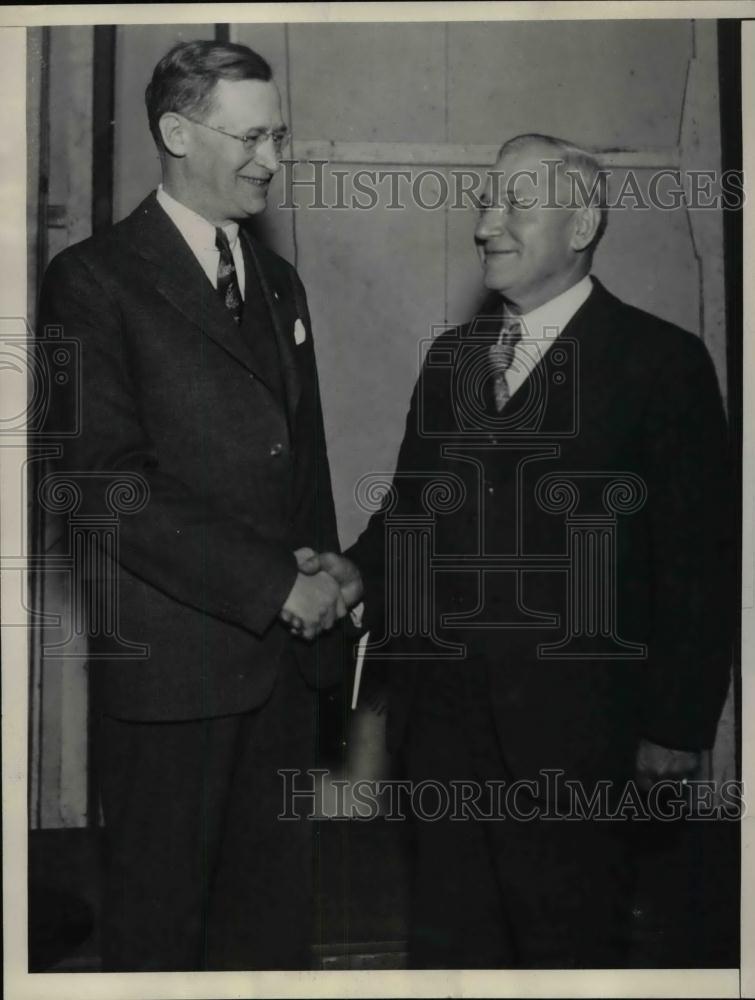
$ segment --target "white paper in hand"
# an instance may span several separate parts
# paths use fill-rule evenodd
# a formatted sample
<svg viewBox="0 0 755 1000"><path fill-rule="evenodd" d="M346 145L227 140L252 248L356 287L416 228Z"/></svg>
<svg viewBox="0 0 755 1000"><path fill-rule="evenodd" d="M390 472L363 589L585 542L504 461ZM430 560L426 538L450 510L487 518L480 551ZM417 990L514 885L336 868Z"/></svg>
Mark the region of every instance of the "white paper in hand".
<svg viewBox="0 0 755 1000"><path fill-rule="evenodd" d="M358 705L359 694L366 650L369 639L370 633L366 632L360 639L359 643L352 696L351 709L355 711Z"/></svg>

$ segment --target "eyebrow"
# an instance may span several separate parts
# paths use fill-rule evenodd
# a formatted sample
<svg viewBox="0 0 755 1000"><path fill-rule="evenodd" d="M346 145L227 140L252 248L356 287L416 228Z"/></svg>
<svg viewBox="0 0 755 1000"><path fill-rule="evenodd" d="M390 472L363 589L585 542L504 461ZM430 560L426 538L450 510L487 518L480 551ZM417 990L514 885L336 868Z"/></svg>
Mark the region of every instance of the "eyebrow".
<svg viewBox="0 0 755 1000"><path fill-rule="evenodd" d="M479 207L489 208L490 207L502 207L498 203L493 201L487 193L483 193L478 198ZM514 184L507 187L505 194L505 200L510 203L514 204L519 200L516 194Z"/></svg>
<svg viewBox="0 0 755 1000"><path fill-rule="evenodd" d="M279 125L270 127L269 131L274 132L288 132L288 127L284 122ZM262 132L266 132L268 131L267 127L260 125L249 126L245 131L247 133L257 131Z"/></svg>

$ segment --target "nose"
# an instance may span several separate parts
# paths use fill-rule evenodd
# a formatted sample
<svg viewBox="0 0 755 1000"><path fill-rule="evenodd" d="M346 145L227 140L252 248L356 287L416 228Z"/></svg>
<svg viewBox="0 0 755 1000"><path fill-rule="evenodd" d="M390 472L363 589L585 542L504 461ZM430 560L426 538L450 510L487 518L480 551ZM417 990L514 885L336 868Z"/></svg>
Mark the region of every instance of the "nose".
<svg viewBox="0 0 755 1000"><path fill-rule="evenodd" d="M257 164L272 173L276 172L280 169L281 151L276 149L275 144L271 135L267 134L257 145L254 152L254 159Z"/></svg>
<svg viewBox="0 0 755 1000"><path fill-rule="evenodd" d="M506 217L505 209L501 207L487 207L482 210L475 229L475 240L481 242L493 237L501 235L505 231Z"/></svg>

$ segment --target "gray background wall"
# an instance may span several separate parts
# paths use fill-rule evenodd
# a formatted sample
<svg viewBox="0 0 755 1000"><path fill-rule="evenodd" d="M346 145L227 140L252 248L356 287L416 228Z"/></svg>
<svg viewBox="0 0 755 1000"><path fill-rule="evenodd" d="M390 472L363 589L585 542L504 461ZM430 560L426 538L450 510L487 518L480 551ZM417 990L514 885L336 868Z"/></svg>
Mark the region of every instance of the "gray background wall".
<svg viewBox="0 0 755 1000"><path fill-rule="evenodd" d="M455 167L481 167L491 161L497 143L525 130L552 133L600 151L620 186L625 169L635 168L643 184L657 167L720 168L716 31L715 22L661 21L474 23L470 24L372 24L232 25L231 38L257 48L272 64L294 138L293 157L320 156L347 172L391 166L438 170L446 178ZM314 326L342 544L349 545L366 521L354 500L353 486L365 472L392 470L424 341L438 327L467 319L482 295L473 238L474 210L407 210L280 209L284 183L277 179L260 232L283 255L295 263L307 287ZM91 224L92 28L56 28L49 31L48 87L42 75L43 38L38 28L29 34L30 166L30 288L35 287L38 269L54 251L87 235ZM722 232L719 212L646 210L613 212L594 271L618 296L695 331L709 346L725 393L725 350ZM83 822L85 809L85 674L82 660L34 665L33 817L38 826L74 825ZM124 217L159 180L158 162L143 110L143 92L156 60L178 39L213 37L214 25L149 26L117 28L115 78L114 218ZM732 717L728 705L713 763L718 776L733 769ZM49 193L40 216L34 199L40 174L49 176ZM49 583L48 604L65 600L65 592ZM422 193L432 201L432 183Z"/></svg>

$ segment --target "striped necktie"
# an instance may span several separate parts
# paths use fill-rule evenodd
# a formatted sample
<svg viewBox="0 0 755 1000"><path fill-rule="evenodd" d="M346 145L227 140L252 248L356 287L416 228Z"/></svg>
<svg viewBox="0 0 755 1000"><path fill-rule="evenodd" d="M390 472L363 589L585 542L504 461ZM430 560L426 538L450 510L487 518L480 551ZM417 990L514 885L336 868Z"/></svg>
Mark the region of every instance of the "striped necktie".
<svg viewBox="0 0 755 1000"><path fill-rule="evenodd" d="M501 412L509 400L511 395L505 374L512 364L516 347L522 337L522 327L519 321L510 317L505 320L497 342L489 348L489 359L492 371L493 394L496 411Z"/></svg>
<svg viewBox="0 0 755 1000"><path fill-rule="evenodd" d="M240 324L242 316L243 303L232 252L227 234L221 227L216 227L216 247L220 254L219 258L217 278L217 291L236 323Z"/></svg>

